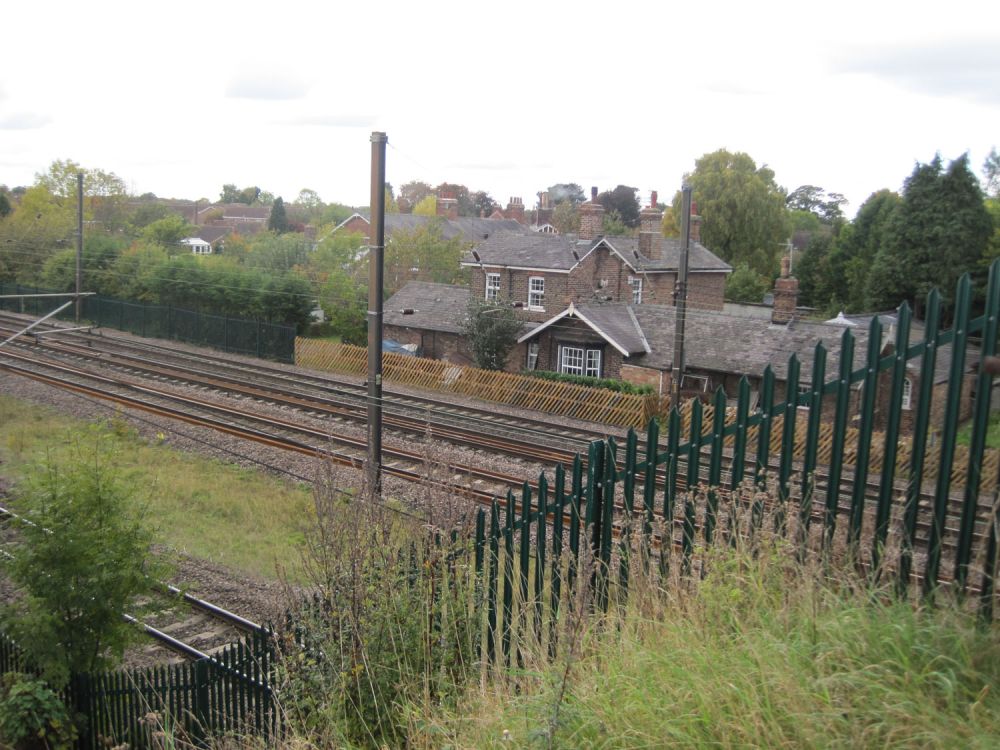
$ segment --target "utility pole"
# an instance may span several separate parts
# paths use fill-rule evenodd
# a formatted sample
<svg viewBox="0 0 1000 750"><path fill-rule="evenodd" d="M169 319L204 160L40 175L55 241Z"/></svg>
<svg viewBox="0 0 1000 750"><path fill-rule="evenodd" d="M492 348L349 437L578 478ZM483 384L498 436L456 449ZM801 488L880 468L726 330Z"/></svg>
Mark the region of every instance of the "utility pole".
<svg viewBox="0 0 1000 750"><path fill-rule="evenodd" d="M675 332L672 369L672 386L673 406L680 408L681 383L684 371L684 343L686 316L686 302L690 245L690 232L692 197L692 188L688 185L682 185L681 249L675 301Z"/></svg>
<svg viewBox="0 0 1000 750"><path fill-rule="evenodd" d="M81 320L82 298L80 295L82 291L82 263L83 241L83 184L84 176L82 172L78 172L77 177L77 218L76 251L75 288L76 295L75 302L75 319L78 324Z"/></svg>
<svg viewBox="0 0 1000 750"><path fill-rule="evenodd" d="M387 138L386 133L374 131L371 135L371 183L369 253L368 365L368 460L367 473L369 489L376 497L381 489L382 425L382 353L383 319L384 245L385 184L385 157Z"/></svg>

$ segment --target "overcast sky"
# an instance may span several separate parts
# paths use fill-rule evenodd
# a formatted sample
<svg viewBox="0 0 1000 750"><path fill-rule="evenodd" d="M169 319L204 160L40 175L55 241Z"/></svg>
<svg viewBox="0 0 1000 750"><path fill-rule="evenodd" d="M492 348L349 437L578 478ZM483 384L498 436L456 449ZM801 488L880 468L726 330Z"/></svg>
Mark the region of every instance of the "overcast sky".
<svg viewBox="0 0 1000 750"><path fill-rule="evenodd" d="M396 187L410 180L459 182L503 201L518 195L530 206L537 192L558 181L610 189L621 182L669 198L700 155L721 148L748 153L790 190L807 182L848 196L850 216L875 189L899 189L916 162L969 154L976 174L991 146L1000 147L1000 2L685 2L448 2L304 2L285 0L262 2L28 2L6 3L0 17L0 184L27 185L56 158L118 173L135 193L217 200L223 184L256 185L290 201L306 186L329 202L368 204L371 130L388 132L387 177Z"/></svg>

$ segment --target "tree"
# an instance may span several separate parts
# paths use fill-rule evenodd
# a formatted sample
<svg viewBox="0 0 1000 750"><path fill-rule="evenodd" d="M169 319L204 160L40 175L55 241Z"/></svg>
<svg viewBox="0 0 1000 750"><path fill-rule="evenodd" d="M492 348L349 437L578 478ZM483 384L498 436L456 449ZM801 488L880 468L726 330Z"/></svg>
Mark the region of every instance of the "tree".
<svg viewBox="0 0 1000 750"><path fill-rule="evenodd" d="M476 217L479 216L489 217L501 205L496 201L485 191L477 191L471 195Z"/></svg>
<svg viewBox="0 0 1000 750"><path fill-rule="evenodd" d="M0 192L0 219L6 218L8 216L12 213L13 209L7 196L6 192Z"/></svg>
<svg viewBox="0 0 1000 750"><path fill-rule="evenodd" d="M220 195L220 202L222 203L229 204L239 202L239 190L235 184L228 183L223 185Z"/></svg>
<svg viewBox="0 0 1000 750"><path fill-rule="evenodd" d="M327 277L320 294L320 304L332 330L345 344L364 345L367 339L367 324L366 313L368 301L367 285L361 280L344 270L338 270Z"/></svg>
<svg viewBox="0 0 1000 750"><path fill-rule="evenodd" d="M116 665L135 630L121 615L133 607L137 595L148 589L147 573L151 571L150 546L153 539L133 498L134 493L114 467L115 458L108 433L95 429L73 439L69 460L58 464L51 456L26 475L27 479L15 491L20 512L32 523L20 526L24 542L6 568L23 595L5 611L5 627L31 655L54 686L64 685L72 674L93 672Z"/></svg>
<svg viewBox="0 0 1000 750"><path fill-rule="evenodd" d="M188 223L184 218L177 214L171 213L163 218L152 222L143 229L141 236L145 241L158 245L176 253L177 247L183 239L192 235L196 228Z"/></svg>
<svg viewBox="0 0 1000 750"><path fill-rule="evenodd" d="M477 367L487 370L501 370L505 367L508 355L516 344L522 323L514 308L508 303L470 299L466 319L462 324L463 333L469 340Z"/></svg>
<svg viewBox="0 0 1000 750"><path fill-rule="evenodd" d="M421 181L411 181L400 187L398 203L401 212L406 213L412 212L413 208L427 197L433 194L433 189L429 184Z"/></svg>
<svg viewBox="0 0 1000 750"><path fill-rule="evenodd" d="M458 237L446 239L442 236L441 221L435 220L409 231L398 231L394 233L385 250L385 290L388 296L395 293L409 280L418 280L439 283L455 283L461 279L460 259L467 247L466 243Z"/></svg>
<svg viewBox="0 0 1000 750"><path fill-rule="evenodd" d="M245 187L239 190L235 184L224 184L220 196L220 202L225 203L243 203L249 205L254 204L260 198L261 192L260 188L256 186Z"/></svg>
<svg viewBox="0 0 1000 750"><path fill-rule="evenodd" d="M819 307L828 307L857 312L870 308L867 294L868 278L876 257L885 242L886 229L900 202L900 195L888 190L881 190L871 195L860 207L854 221L845 226L830 247L826 261L821 267L817 276L812 304Z"/></svg>
<svg viewBox="0 0 1000 750"><path fill-rule="evenodd" d="M840 193L828 193L822 188L811 185L803 185L790 193L786 199L786 206L793 211L806 211L816 215L825 225L843 221L844 217L842 207L848 200Z"/></svg>
<svg viewBox="0 0 1000 750"><path fill-rule="evenodd" d="M321 208L323 203L318 193L310 188L302 188L294 202L297 205L309 210Z"/></svg>
<svg viewBox="0 0 1000 750"><path fill-rule="evenodd" d="M615 189L599 194L597 200L604 208L608 216L615 212L620 221L625 227L634 228L638 226L639 222L640 205L636 197L637 189L623 185L618 185Z"/></svg>
<svg viewBox="0 0 1000 750"><path fill-rule="evenodd" d="M463 185L444 182L435 187L435 192L438 197L451 194L457 202L458 216L475 217L479 215L478 209L468 188Z"/></svg>
<svg viewBox="0 0 1000 750"><path fill-rule="evenodd" d="M268 222L268 229L279 234L289 231L289 225L283 200L280 196L275 198L271 208L270 216Z"/></svg>
<svg viewBox="0 0 1000 750"><path fill-rule="evenodd" d="M55 160L46 173L36 173L36 184L44 187L55 196L56 200L75 209L77 197L77 174L84 174L83 190L86 208L90 215L90 219L99 223L108 231L116 231L125 225L127 213L127 191L124 181L112 172L106 172L100 169L87 169L70 160Z"/></svg>
<svg viewBox="0 0 1000 750"><path fill-rule="evenodd" d="M954 161L945 169L938 155L928 164L918 164L905 183L901 202L886 226L884 242L875 258L868 280L868 302L875 308L894 307L904 300L910 300L918 309L926 293L933 287L939 287L944 300L949 301L959 276L966 271L973 271L986 252L992 233L992 223L979 182L970 169L967 153Z"/></svg>
<svg viewBox="0 0 1000 750"><path fill-rule="evenodd" d="M746 263L737 266L727 279L725 286L725 299L732 302L753 303L760 303L767 292L769 287L768 280L750 268Z"/></svg>
<svg viewBox="0 0 1000 750"><path fill-rule="evenodd" d="M437 215L437 199L433 194L425 197L417 203L412 206L412 214L432 217Z"/></svg>
<svg viewBox="0 0 1000 750"><path fill-rule="evenodd" d="M553 211L551 222L554 227L562 234L574 234L579 232L580 224L580 219L579 212L574 203L569 200L564 200L557 205Z"/></svg>
<svg viewBox="0 0 1000 750"><path fill-rule="evenodd" d="M48 257L59 250L71 247L76 225L76 214L75 207L57 198L43 185L36 185L27 189L12 214L0 222L0 265L6 278L15 278L23 283L36 283L38 273Z"/></svg>
<svg viewBox="0 0 1000 750"><path fill-rule="evenodd" d="M765 166L758 167L749 155L721 149L698 158L693 172L685 177L693 189L693 198L701 218L701 243L734 267L744 263L762 276L773 277L778 269L778 255L787 238L785 196L775 181L773 171ZM682 195L678 191L673 200L668 234L679 234Z"/></svg>
<svg viewBox="0 0 1000 750"><path fill-rule="evenodd" d="M576 206L586 201L586 196L584 191L581 186L575 183L561 183L550 186L547 190L549 197L550 205L557 206L565 202L569 202L572 206Z"/></svg>
<svg viewBox="0 0 1000 750"><path fill-rule="evenodd" d="M995 199L1000 197L1000 154L998 154L995 147L993 147L983 163L983 191L990 197Z"/></svg>
<svg viewBox="0 0 1000 750"><path fill-rule="evenodd" d="M120 236L103 234L92 234L85 236L82 252L82 283L84 291L113 295L116 286L113 269L127 244L126 240ZM76 250L68 248L60 251L49 257L42 268L40 278L41 284L47 289L57 292L67 292L75 290Z"/></svg>

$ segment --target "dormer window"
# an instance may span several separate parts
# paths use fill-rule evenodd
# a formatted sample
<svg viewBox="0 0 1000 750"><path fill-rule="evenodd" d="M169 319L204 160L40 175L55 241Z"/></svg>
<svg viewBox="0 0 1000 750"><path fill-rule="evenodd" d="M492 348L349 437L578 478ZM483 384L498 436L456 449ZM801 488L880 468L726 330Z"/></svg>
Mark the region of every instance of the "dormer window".
<svg viewBox="0 0 1000 750"><path fill-rule="evenodd" d="M544 289L545 281L544 277L530 277L528 281L528 310L544 311Z"/></svg>

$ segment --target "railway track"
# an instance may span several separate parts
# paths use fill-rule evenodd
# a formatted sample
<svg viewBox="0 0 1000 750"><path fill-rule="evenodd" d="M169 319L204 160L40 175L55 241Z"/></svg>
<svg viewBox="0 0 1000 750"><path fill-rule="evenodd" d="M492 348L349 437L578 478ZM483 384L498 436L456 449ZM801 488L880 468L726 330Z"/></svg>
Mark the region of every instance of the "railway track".
<svg viewBox="0 0 1000 750"><path fill-rule="evenodd" d="M59 335L59 342L40 335L34 345L58 356L70 357L120 371L180 383L186 383L242 397L271 401L336 419L361 423L367 420L367 394L364 386L343 378L285 369L275 365L251 362L238 362L210 354L193 354L180 350L116 336L98 336L77 331ZM478 408L423 396L408 395L387 388L382 396L386 426L412 434L430 431L438 438L468 443L480 442L483 448L530 460L552 463L586 450L588 442L623 432L613 428L603 429L554 425L551 420L505 415L496 408ZM11 323L0 323L0 331L14 331Z"/></svg>
<svg viewBox="0 0 1000 750"><path fill-rule="evenodd" d="M309 416L337 420L363 421L366 417L366 397L358 384L266 365L237 363L212 354L201 355L115 337L95 336L73 332L73 342L53 342L43 337L34 347L5 348L4 353L25 364L18 366L0 361L0 366L47 383L142 410L221 431L235 436L310 455L320 455L343 465L360 466L365 456L364 441L305 426L286 419L261 416L250 411L189 396L181 396L125 378L152 378L158 383L193 386L238 400L244 404L252 401L285 408ZM510 486L519 486L526 480L533 486L539 470L560 462L567 465L593 440L605 435L594 430L540 429L540 440L563 441L563 447L539 447L522 438L483 436L482 410L451 409L467 424L474 419L475 428L453 426L439 416L447 411L439 400L393 396L387 403L388 423L407 434L431 434L436 438L512 455L538 463L539 468L521 477L486 471L470 465L452 465L452 474L468 478L465 483L445 482L441 488L487 505ZM385 452L385 474L412 481L424 481L423 455L409 450L390 449ZM73 365L26 354L28 349L102 368L103 375ZM533 435L539 423L505 421L512 433ZM837 517L850 514L850 497L838 497ZM957 511L949 513L945 545L957 520ZM57 372L46 374L28 369L30 362ZM814 522L822 520L823 508L813 507L810 514ZM917 531L925 536L930 525L920 520ZM90 379L96 384L88 386L73 382L73 378ZM879 485L869 480L869 493L876 496ZM113 389L137 392L142 398L124 393L112 394ZM825 476L818 471L815 481L822 488ZM800 496L794 490L790 504L796 505ZM702 465L699 473L707 478L707 467ZM675 519L675 531L684 521ZM664 475L662 468L657 475L661 483ZM641 487L642 475L635 478Z"/></svg>
<svg viewBox="0 0 1000 750"><path fill-rule="evenodd" d="M137 650L141 659L159 663L168 663L179 660L213 659L213 654L242 637L253 634L268 636L269 632L265 627L221 606L200 598L170 583L150 579L150 589L143 604L150 613L140 618L126 612L122 612L122 618L143 633L151 642ZM0 521L4 534L4 545L17 546L18 542L15 526L19 524L34 524L6 507L0 506ZM0 552L0 557L10 560L15 556L4 547Z"/></svg>

